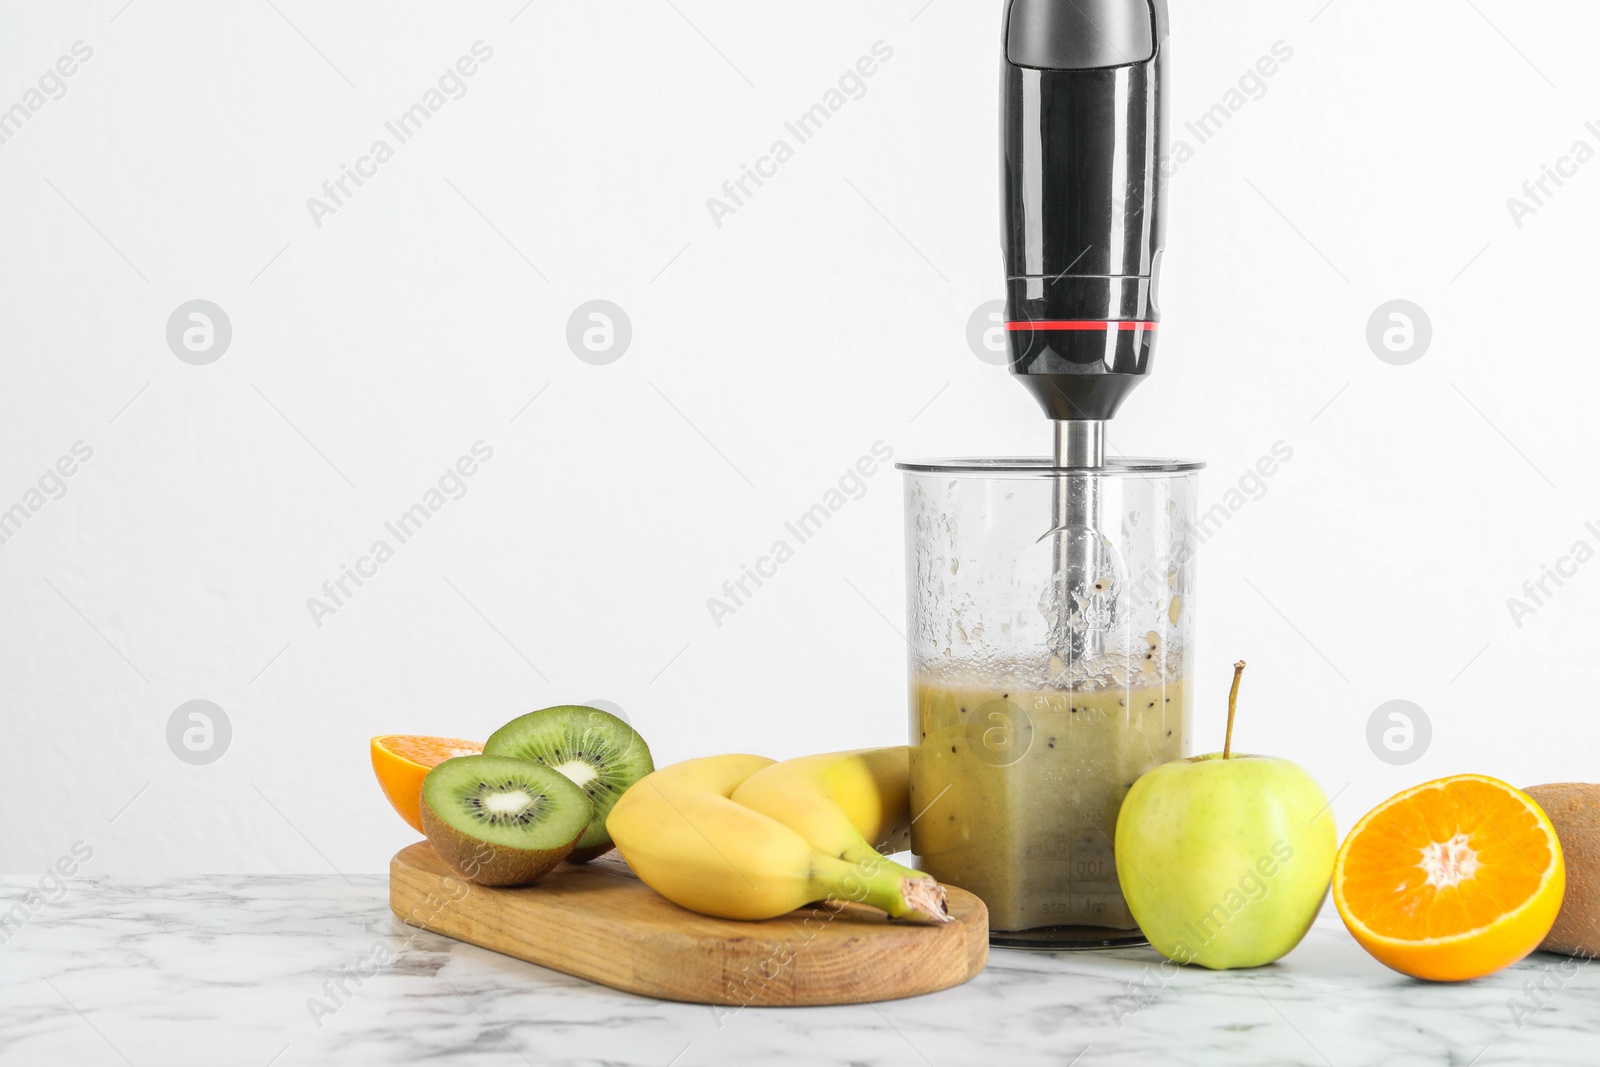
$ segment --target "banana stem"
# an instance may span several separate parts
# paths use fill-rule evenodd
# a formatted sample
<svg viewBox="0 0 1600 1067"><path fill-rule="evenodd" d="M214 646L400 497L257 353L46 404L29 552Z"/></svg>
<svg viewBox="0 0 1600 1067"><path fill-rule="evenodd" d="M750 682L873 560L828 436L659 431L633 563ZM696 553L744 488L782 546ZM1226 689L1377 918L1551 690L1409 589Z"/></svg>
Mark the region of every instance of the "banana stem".
<svg viewBox="0 0 1600 1067"><path fill-rule="evenodd" d="M819 899L838 900L867 904L880 909L897 919L908 919L936 924L949 921L945 889L934 878L893 863L874 853L872 858L862 863L850 863L842 859L819 854L814 864L813 879L823 893Z"/></svg>

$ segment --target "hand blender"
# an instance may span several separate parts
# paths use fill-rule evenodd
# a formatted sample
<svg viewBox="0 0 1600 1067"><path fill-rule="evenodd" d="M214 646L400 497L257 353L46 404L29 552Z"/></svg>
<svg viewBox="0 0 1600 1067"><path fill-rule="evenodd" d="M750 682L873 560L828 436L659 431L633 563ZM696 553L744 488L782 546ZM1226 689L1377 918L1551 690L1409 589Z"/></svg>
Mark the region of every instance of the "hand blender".
<svg viewBox="0 0 1600 1067"><path fill-rule="evenodd" d="M1106 456L1106 424L1150 369L1158 318L1155 292L1162 242L1163 63L1167 28L1166 0L1007 0L1003 68L1004 239L1011 372L1031 391L1055 426L1055 457L901 461L906 492L907 606L912 846L924 871L978 895L989 909L991 944L1020 948L1093 947L1136 943L1141 936L1119 880L1113 838L1123 799L1142 773L1185 755L1192 701L1187 677L1193 646L1198 462Z"/></svg>
<svg viewBox="0 0 1600 1067"><path fill-rule="evenodd" d="M1107 595L1115 567L1110 543L1100 534L1099 481L1085 473L1104 466L1106 426L1133 388L1150 372L1159 320L1157 292L1164 236L1164 190L1158 170L1165 144L1163 87L1168 20L1166 0L1011 0L1006 11L1003 65L1003 242L1007 281L1007 322L1011 371L1034 396L1055 425L1054 537L1059 581L1045 610L1063 671L1098 655L1114 619L1115 598Z"/></svg>

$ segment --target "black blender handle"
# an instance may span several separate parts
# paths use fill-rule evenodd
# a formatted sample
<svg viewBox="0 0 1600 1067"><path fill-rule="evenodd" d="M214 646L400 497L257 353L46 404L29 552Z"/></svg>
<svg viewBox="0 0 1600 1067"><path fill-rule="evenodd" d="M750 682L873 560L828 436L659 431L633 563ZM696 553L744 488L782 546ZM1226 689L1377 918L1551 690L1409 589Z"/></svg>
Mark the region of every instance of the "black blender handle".
<svg viewBox="0 0 1600 1067"><path fill-rule="evenodd" d="M1007 282L1007 325L1012 371L1056 420L1104 420L1112 417L1128 393L1150 372L1159 320L1155 289L1165 240L1165 192L1160 170L1166 146L1164 79L1168 30L1167 0L1012 0L1007 4L1003 54L1002 133L1003 242Z"/></svg>

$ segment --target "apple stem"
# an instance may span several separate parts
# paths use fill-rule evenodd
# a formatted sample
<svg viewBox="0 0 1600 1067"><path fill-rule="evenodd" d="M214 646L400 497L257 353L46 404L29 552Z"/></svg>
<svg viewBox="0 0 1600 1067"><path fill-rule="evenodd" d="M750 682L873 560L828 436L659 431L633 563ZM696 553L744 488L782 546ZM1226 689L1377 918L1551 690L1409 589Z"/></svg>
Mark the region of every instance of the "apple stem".
<svg viewBox="0 0 1600 1067"><path fill-rule="evenodd" d="M1223 757L1225 759L1231 759L1231 743L1235 720L1240 682L1246 664L1242 660L1235 663L1234 668L1234 675L1229 700L1229 710Z"/></svg>

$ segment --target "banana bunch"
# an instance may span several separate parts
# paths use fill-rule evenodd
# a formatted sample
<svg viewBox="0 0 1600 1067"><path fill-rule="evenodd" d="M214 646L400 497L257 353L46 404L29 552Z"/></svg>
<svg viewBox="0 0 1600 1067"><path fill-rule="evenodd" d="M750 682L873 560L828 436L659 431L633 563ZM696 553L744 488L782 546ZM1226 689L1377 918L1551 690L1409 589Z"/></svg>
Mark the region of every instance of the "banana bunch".
<svg viewBox="0 0 1600 1067"><path fill-rule="evenodd" d="M606 831L639 878L673 903L705 915L744 920L773 919L817 900L866 902L896 918L948 922L944 888L928 875L892 862L873 847L896 848L909 834L909 754L904 746L815 756L779 763L763 757L737 754L694 759L655 771L627 789L606 820Z"/></svg>

